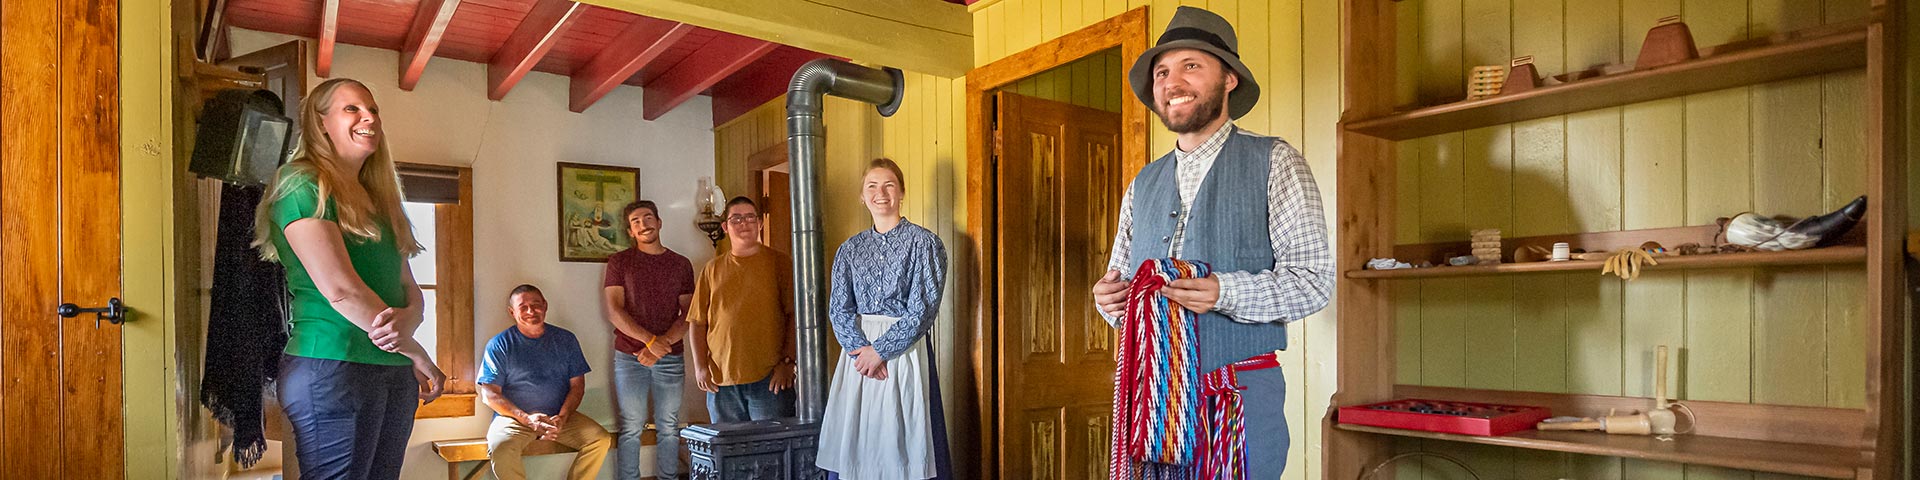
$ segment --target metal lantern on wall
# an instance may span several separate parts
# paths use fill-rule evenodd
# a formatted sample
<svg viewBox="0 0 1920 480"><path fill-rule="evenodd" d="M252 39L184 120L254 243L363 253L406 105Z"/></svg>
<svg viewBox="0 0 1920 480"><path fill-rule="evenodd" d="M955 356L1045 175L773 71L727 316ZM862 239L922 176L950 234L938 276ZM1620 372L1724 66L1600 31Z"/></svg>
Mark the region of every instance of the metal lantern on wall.
<svg viewBox="0 0 1920 480"><path fill-rule="evenodd" d="M696 192L696 204L698 212L695 221L697 228L706 233L713 246L717 248L718 241L725 237L725 233L722 227L724 220L720 214L720 210L725 203L725 198L720 188L714 184L710 177L701 177Z"/></svg>

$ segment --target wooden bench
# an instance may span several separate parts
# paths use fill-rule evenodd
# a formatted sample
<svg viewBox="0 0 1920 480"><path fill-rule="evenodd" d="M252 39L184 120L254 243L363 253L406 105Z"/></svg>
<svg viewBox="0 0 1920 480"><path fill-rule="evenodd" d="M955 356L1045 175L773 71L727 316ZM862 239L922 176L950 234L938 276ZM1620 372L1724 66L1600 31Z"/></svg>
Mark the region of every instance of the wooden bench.
<svg viewBox="0 0 1920 480"><path fill-rule="evenodd" d="M433 441L432 450L447 462L448 480L471 480L487 469L491 462L486 437L464 439ZM523 457L577 452L577 450L551 441L537 440L526 447L522 452ZM653 425L649 424L646 431L642 433L642 445L655 445L657 440ZM474 469L462 476L459 466L462 462L479 461Z"/></svg>

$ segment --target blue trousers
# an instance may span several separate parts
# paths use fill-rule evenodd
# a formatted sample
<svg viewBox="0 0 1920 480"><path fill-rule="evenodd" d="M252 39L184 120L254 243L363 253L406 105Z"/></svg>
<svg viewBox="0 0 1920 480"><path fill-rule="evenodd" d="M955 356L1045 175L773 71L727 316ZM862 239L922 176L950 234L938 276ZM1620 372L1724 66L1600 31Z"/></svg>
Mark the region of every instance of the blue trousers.
<svg viewBox="0 0 1920 480"><path fill-rule="evenodd" d="M685 375L683 355L667 355L650 367L641 364L633 355L615 351L614 356L614 387L616 394L616 422L619 430L616 436L616 480L638 480L640 476L639 464L642 436L650 415L657 431L656 460L656 479L676 479L685 472L679 454L681 443L679 426Z"/></svg>
<svg viewBox="0 0 1920 480"><path fill-rule="evenodd" d="M1238 382L1247 389L1242 392L1246 435L1246 450L1248 479L1279 479L1286 467L1287 455L1290 444L1290 435L1285 414L1286 383L1282 367L1238 372Z"/></svg>
<svg viewBox="0 0 1920 480"><path fill-rule="evenodd" d="M766 377L751 383L738 385L718 386L718 393L707 393L707 407L714 423L745 422L790 417L795 416L795 408L796 398L794 389L789 388L775 394L770 389L772 373Z"/></svg>
<svg viewBox="0 0 1920 480"><path fill-rule="evenodd" d="M387 366L283 355L277 393L293 429L301 478L325 480L398 479L418 404L418 383L409 366Z"/></svg>

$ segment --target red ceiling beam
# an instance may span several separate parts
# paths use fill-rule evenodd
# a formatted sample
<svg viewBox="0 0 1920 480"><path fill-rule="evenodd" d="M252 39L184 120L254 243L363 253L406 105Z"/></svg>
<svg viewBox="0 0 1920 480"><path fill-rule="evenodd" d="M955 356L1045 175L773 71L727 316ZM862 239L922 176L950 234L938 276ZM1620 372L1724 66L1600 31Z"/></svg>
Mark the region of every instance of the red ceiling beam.
<svg viewBox="0 0 1920 480"><path fill-rule="evenodd" d="M582 112L621 84L697 27L681 23L640 17L596 55L570 78L570 110L576 113Z"/></svg>
<svg viewBox="0 0 1920 480"><path fill-rule="evenodd" d="M418 5L401 54L399 87L403 90L411 91L420 79L428 62L439 45L450 21L461 0L422 0Z"/></svg>
<svg viewBox="0 0 1920 480"><path fill-rule="evenodd" d="M316 74L321 77L330 77L330 71L338 29L339 0L323 0L321 8L319 35L316 59Z"/></svg>
<svg viewBox="0 0 1920 480"><path fill-rule="evenodd" d="M488 67L489 86L488 95L491 100L500 101L560 40L560 32L572 23L582 17L588 6L567 0L539 0L519 24L501 48L494 55Z"/></svg>
<svg viewBox="0 0 1920 480"><path fill-rule="evenodd" d="M676 107L774 50L778 45L767 41L729 34L721 34L667 72L644 87L643 118L650 121L657 119Z"/></svg>

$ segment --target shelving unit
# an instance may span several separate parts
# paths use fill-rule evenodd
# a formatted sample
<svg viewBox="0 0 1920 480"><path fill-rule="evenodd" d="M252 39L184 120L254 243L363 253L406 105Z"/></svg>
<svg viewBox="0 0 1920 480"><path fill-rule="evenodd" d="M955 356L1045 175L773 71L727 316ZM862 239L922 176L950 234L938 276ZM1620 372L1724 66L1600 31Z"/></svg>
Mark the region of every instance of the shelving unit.
<svg viewBox="0 0 1920 480"><path fill-rule="evenodd" d="M1647 408L1649 399L1552 393L1457 389L1397 384L1394 308L1387 280L1590 271L1597 274L1603 262L1581 261L1376 271L1359 269L1372 257L1423 258L1464 245L1396 245L1397 141L1406 139L1864 67L1865 73L1865 192L1871 203L1855 240L1841 246L1790 252L1760 252L1660 258L1654 269L1748 268L1799 265L1864 265L1864 408L1822 408L1780 405L1686 401L1702 418L1699 431L1670 439L1581 432L1524 432L1498 437L1465 436L1341 424L1330 408L1322 441L1325 479L1352 479L1393 454L1393 438L1411 438L1651 460L1830 478L1905 479L1900 420L1905 309L1902 262L1906 217L1905 165L1900 115L1905 57L1901 50L1903 0L1871 0L1871 11L1863 22L1791 32L1755 42L1704 49L1700 59L1662 67L1574 81L1504 96L1395 112L1397 9L1407 5L1383 0L1346 0L1343 8L1345 116L1339 133L1337 262L1343 268L1335 304L1339 320L1336 407L1412 397L1546 406L1558 413L1604 412L1606 408ZM1568 235L1597 250L1613 250L1645 237L1696 238L1713 227L1689 227L1663 232L1596 232Z"/></svg>
<svg viewBox="0 0 1920 480"><path fill-rule="evenodd" d="M1693 435L1676 435L1666 442L1650 436L1618 435L1590 432L1550 431L1528 430L1495 437L1452 434L1355 425L1339 424L1335 429L1359 433L1427 439L1509 447L1682 463L1754 470L1827 478L1854 479L1860 458L1858 450L1824 445L1772 442Z"/></svg>
<svg viewBox="0 0 1920 480"><path fill-rule="evenodd" d="M1796 251L1735 253L1668 257L1656 258L1659 264L1643 266L1644 271L1680 269L1724 268L1858 263L1866 259L1867 249L1863 246L1837 246ZM1346 270L1344 276L1350 279L1403 279L1587 271L1599 274L1605 261L1575 261L1512 263L1493 265L1456 266L1383 270Z"/></svg>
<svg viewBox="0 0 1920 480"><path fill-rule="evenodd" d="M1516 94L1453 103L1353 121L1345 127L1352 132L1395 141L1659 99L1862 67L1866 64L1866 26L1861 24L1781 35L1760 45L1725 48L1703 53L1703 58L1675 65L1599 77L1543 87Z"/></svg>

